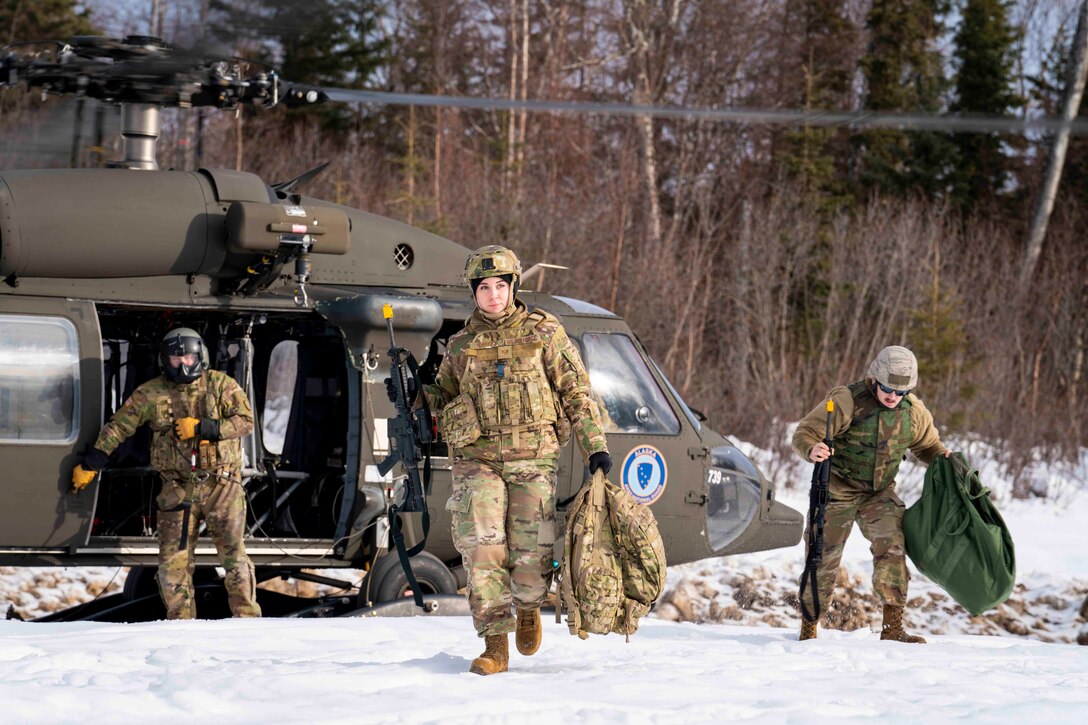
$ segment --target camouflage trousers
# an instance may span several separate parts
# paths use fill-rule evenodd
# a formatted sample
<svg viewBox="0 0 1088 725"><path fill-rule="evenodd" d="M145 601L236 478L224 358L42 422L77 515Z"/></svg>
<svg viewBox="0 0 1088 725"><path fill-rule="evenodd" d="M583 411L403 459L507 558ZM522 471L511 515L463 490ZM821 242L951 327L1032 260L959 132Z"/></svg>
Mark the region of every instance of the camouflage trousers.
<svg viewBox="0 0 1088 725"><path fill-rule="evenodd" d="M846 542L856 520L863 535L871 543L870 550L873 556L873 590L885 605L905 606L910 575L906 564L903 525L904 506L891 485L879 492L865 491L837 486L834 475L831 481L825 518L822 560L817 570L817 587L822 609L825 611L835 585L841 559ZM809 541L806 529L805 541Z"/></svg>
<svg viewBox="0 0 1088 725"><path fill-rule="evenodd" d="M446 507L452 514L452 540L462 556L468 579L468 598L475 628L480 636L503 634L513 631L515 626L512 604L524 609L537 608L542 604L550 585L553 568L553 547L555 540L555 458L499 462L487 462L458 457L454 462L452 493Z"/></svg>
<svg viewBox="0 0 1088 725"><path fill-rule="evenodd" d="M235 617L258 617L262 614L255 595L256 578L253 564L245 552L244 541L246 510L246 499L241 485L235 481L211 477L193 485L185 548L180 547L185 510L166 510L178 507L186 498L184 482L166 479L158 499L157 526L159 550L157 579L168 619L193 619L196 615L193 581L195 566L195 551L199 522L203 518L214 543L219 561L225 571L225 582L230 610ZM232 478L238 478L237 472L229 472Z"/></svg>

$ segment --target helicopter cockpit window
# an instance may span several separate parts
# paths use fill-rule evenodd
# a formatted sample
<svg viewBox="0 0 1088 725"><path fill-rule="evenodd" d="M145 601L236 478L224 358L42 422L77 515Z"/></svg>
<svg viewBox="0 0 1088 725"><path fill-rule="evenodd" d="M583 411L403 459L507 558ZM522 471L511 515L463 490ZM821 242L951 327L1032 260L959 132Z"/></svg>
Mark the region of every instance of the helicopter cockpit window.
<svg viewBox="0 0 1088 725"><path fill-rule="evenodd" d="M78 435L79 350L75 327L69 320L59 317L0 315L0 440L28 443L71 443Z"/></svg>
<svg viewBox="0 0 1088 725"><path fill-rule="evenodd" d="M284 340L276 345L270 356L268 378L262 421L262 437L266 451L278 455L283 452L284 441L293 401L298 369L298 342L293 340Z"/></svg>
<svg viewBox="0 0 1088 725"><path fill-rule="evenodd" d="M679 421L639 352L630 338L622 334L588 333L582 336L587 367L594 393L604 406L606 432L676 435L680 430Z"/></svg>

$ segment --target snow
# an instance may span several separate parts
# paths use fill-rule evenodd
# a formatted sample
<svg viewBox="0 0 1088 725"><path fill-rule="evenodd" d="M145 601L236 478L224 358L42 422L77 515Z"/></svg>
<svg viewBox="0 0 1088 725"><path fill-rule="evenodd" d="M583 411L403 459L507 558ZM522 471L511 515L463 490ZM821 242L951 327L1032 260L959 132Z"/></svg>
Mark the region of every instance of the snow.
<svg viewBox="0 0 1088 725"><path fill-rule="evenodd" d="M530 659L513 652L510 672L485 678L467 672L471 660L482 649L466 617L415 618L352 618L325 620L232 620L125 624L0 622L0 699L4 722L84 723L90 717L116 723L192 723L208 718L230 723L351 722L505 723L616 722L717 722L736 719L764 722L853 720L938 722L962 717L975 722L1083 722L1088 715L1088 648L976 636L939 636L924 646L882 642L867 631L828 633L815 642L798 642L794 630L647 620L629 643L614 635L581 641L546 616L543 649Z"/></svg>
<svg viewBox="0 0 1088 725"><path fill-rule="evenodd" d="M1082 522L1088 521L1088 450L1077 465L1031 467L1010 475L989 452L968 453L977 461L1017 544L1018 586L1008 603L972 618L919 573L911 583L908 630L927 636L927 646L879 641L879 615L871 598L871 563L867 542L855 530L844 553L843 600L854 618L845 631L821 628L817 641L797 641L797 617L788 601L803 563L802 547L704 561L670 568L668 592L629 642L616 635L578 640L546 613L543 646L534 657L522 657L513 647L510 672L485 678L466 671L482 647L467 617L354 618L157 622L134 624L0 622L0 722L192 723L210 717L220 722L639 723L892 721L897 722L1088 722L1088 647L1071 644L1087 626L1077 610L1088 592L1088 551ZM100 566L86 571L0 569L0 606L34 607L35 597L90 598L114 577L113 590L124 572ZM799 509L806 507L807 466L770 461L768 452L745 448L776 480L804 482L780 489L780 499ZM905 466L899 489L909 505L920 491L921 467ZM1010 494L1017 479L1047 498L1013 499Z"/></svg>

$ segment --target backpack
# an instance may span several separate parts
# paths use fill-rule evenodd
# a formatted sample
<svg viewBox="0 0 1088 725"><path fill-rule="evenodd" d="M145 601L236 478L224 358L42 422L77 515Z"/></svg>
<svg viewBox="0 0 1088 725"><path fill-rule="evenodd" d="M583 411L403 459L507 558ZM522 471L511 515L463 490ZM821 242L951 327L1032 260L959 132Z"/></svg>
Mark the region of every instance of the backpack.
<svg viewBox="0 0 1088 725"><path fill-rule="evenodd" d="M903 522L906 553L919 570L938 585L973 616L1007 600L1015 584L1015 558L1012 538L1002 518L988 497L990 490L981 484L977 470L972 468L963 454L956 452L949 458L937 457L927 470L921 498L905 511Z"/></svg>
<svg viewBox="0 0 1088 725"><path fill-rule="evenodd" d="M562 607L557 609L556 619L560 621L560 609L566 607L568 628L571 634L586 640L588 634L624 633L628 638L637 630L639 618L647 614L663 589L666 576L666 562L663 543L651 508L638 503L626 490L607 480L600 470L578 492L569 510L563 544L560 591Z"/></svg>

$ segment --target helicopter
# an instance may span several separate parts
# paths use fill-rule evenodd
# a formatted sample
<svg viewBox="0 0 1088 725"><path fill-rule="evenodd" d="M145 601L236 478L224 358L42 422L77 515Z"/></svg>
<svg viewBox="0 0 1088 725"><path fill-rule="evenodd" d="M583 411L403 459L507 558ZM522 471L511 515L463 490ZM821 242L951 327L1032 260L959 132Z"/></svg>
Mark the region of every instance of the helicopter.
<svg viewBox="0 0 1088 725"><path fill-rule="evenodd" d="M323 90L288 85L271 69L175 49L152 37L132 36L120 40L83 36L30 54L9 46L0 60L0 85L26 84L52 94L79 94L120 106L123 158L107 168L0 170L0 457L8 472L0 489L0 566L132 566L121 591L40 620L139 621L164 616L155 583L154 500L162 483L148 464L149 431L140 431L118 449L97 481L78 494L70 492L70 474L108 419L136 386L158 374L158 344L165 331L183 325L201 333L215 368L234 376L252 401L258 425L243 441L247 510L246 547L260 581L288 577L346 589L352 583L317 572L353 568L367 571L357 596L295 597L259 587L258 600L266 616L326 616L403 611L408 578L390 545L390 508L404 493L403 471L378 472L390 449L388 419L395 414L382 381L392 373L384 306L392 307L396 341L419 360L422 382L432 382L449 337L460 330L473 307L461 273L470 248L392 219L295 193L318 169L273 185L251 173L225 169L162 170L154 156L163 107L303 105L327 100ZM605 418L608 446L616 462L612 477L655 514L670 564L793 545L801 539L803 516L775 499L775 487L743 453L687 405L622 317L583 300L533 291L531 269L519 298L557 316L580 349ZM439 436L431 450L433 474L425 501L432 524L426 537L420 514L400 513L397 521L409 544L426 541L424 550L409 561L415 577L427 595L454 595L466 581L444 506L452 485L450 453ZM196 547L199 617L229 617L213 545L205 536ZM586 474L581 458L569 443L561 453L557 474L558 526Z"/></svg>

